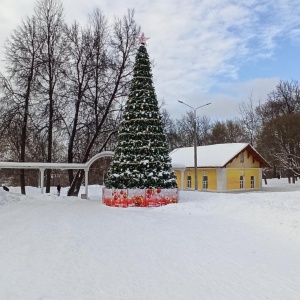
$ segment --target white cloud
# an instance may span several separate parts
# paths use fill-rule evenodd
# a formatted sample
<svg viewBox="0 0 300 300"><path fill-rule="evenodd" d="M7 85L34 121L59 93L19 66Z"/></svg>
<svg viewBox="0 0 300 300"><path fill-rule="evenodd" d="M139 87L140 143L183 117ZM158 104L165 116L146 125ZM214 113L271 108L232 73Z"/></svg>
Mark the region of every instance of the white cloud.
<svg viewBox="0 0 300 300"><path fill-rule="evenodd" d="M270 92L275 89L280 80L279 78L257 78L246 81L221 83L216 86L218 92L204 93L200 91L190 94L189 100L180 98L172 100L172 102L166 105L174 117L179 118L183 114L189 110L189 108L178 103L178 99L190 104L191 106L195 107L211 102L212 104L197 111L198 114L205 115L213 120L217 119L220 120L233 119L240 116L239 105L243 102L247 102L251 97L255 106L256 106L265 101Z"/></svg>
<svg viewBox="0 0 300 300"><path fill-rule="evenodd" d="M87 2L82 0L63 0L67 22L77 20L83 23L88 13L95 7L100 7L106 15L115 16L121 16L126 13L127 8L135 8L137 21L141 26L146 35L150 37L148 44L148 49L150 56L156 62L153 70L155 86L158 98L166 100L167 107L174 116L184 111L176 99L183 99L192 104L199 100L215 97L214 113L220 109L223 113L228 106L223 106L221 99L227 99L232 104L240 99L224 88L231 84L225 83L222 95L217 96L212 87L217 86L221 87L223 80L235 82L240 82L232 84L233 89L243 91L247 95L249 86L257 81L256 90L263 89L258 87L263 81L266 87L275 86L268 82L274 79L264 79L253 71L253 80L242 83L239 72L245 63L254 60L264 60L272 57L280 39L294 39L300 37L299 17L300 13L300 7L298 1L294 0L183 0L147 0L143 1L129 0L125 2L120 0L91 0ZM33 12L34 0L27 0L25 5L24 0L1 0L0 23L0 43L3 44L6 37L19 24L21 19Z"/></svg>
<svg viewBox="0 0 300 300"><path fill-rule="evenodd" d="M251 96L254 102L264 101L270 92L275 89L280 80L279 78L257 78L242 82L220 83L219 88L224 92L235 95L240 98L241 101L246 101Z"/></svg>

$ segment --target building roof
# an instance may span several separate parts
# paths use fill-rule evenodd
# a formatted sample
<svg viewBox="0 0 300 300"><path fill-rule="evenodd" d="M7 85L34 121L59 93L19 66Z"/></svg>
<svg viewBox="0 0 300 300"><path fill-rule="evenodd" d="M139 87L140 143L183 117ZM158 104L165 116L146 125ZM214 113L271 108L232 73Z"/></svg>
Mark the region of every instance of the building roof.
<svg viewBox="0 0 300 300"><path fill-rule="evenodd" d="M245 150L253 156L255 160L260 162L261 167L268 167L270 166L268 162L249 144L245 143L228 143L224 144L217 144L197 147L197 167L224 167ZM188 167L194 167L194 147L187 147L185 148L178 148L173 150L170 154L172 161L173 168L178 164L182 164Z"/></svg>

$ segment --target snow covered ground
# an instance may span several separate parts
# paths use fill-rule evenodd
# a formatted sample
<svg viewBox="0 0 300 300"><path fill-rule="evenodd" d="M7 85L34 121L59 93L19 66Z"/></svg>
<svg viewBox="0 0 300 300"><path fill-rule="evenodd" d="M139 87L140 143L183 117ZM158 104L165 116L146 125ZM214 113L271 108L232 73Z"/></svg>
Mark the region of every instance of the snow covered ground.
<svg viewBox="0 0 300 300"><path fill-rule="evenodd" d="M180 191L180 203L156 208L116 208L103 206L101 202L101 186L91 186L89 190L92 199L86 201L76 197L66 197L66 188L62 190L62 197L55 196L55 187L50 195L42 196L37 188L27 187L27 196L21 196L19 188L10 188L10 192L0 191L0 299L6 300L91 299L157 300L177 299L234 300L261 299L300 300L300 181L289 185L286 179L268 180L268 185L259 192L233 193L211 193L188 191Z"/></svg>

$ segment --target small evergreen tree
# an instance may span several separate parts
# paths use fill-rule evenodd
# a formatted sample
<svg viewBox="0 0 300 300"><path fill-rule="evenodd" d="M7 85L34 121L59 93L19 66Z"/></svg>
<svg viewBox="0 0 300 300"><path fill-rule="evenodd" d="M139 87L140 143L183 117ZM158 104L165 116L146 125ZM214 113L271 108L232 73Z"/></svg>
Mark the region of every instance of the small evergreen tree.
<svg viewBox="0 0 300 300"><path fill-rule="evenodd" d="M141 189L148 188L162 188L169 189L177 187L175 176L171 168L171 161L158 107L158 103L153 84L149 57L143 40L142 39L136 58L133 75L129 95L118 134L118 140L113 160L105 182L106 187L119 189L126 188L137 188Z"/></svg>

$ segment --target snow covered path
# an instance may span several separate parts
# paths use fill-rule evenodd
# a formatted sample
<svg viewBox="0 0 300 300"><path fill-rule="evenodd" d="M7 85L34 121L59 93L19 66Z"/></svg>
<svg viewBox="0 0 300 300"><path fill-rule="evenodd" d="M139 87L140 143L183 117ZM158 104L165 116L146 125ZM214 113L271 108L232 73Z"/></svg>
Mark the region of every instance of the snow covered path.
<svg viewBox="0 0 300 300"><path fill-rule="evenodd" d="M75 198L40 196L35 195L20 201L6 203L0 207L0 299L10 300L59 299L65 300L70 299L122 299L126 300L159 299L251 299L300 300L300 242L299 229L293 219L300 216L300 205L290 209L286 205L279 209L280 213L271 211L268 202L280 193L225 194L197 193L200 199L188 200L195 196L195 192L181 192L182 203L158 208L130 208L124 209L105 207L98 201L88 201ZM277 230L275 219L288 211L291 222ZM300 192L284 193L286 199L289 194L293 198L289 203L294 205ZM280 206L282 196L278 195L276 204ZM253 194L261 202L258 206L253 199ZM274 218L267 213L272 212ZM266 215L270 222L266 222Z"/></svg>

